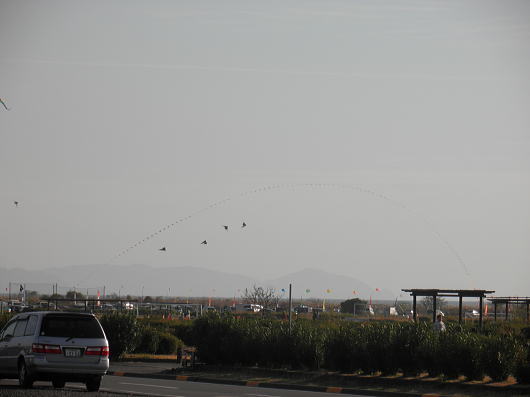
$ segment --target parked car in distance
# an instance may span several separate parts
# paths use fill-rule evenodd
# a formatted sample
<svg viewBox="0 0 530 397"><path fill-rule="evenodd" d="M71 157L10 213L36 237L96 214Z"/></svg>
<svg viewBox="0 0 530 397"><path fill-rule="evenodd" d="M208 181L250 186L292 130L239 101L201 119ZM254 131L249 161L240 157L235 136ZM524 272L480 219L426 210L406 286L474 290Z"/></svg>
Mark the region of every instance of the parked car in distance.
<svg viewBox="0 0 530 397"><path fill-rule="evenodd" d="M94 315L85 313L57 312L26 312L17 315L8 322L0 333L0 378L18 378L20 386L24 388L31 388L35 380L51 381L55 388L63 388L66 382L81 382L85 384L88 391L99 391L102 377L107 371L109 367L109 344L100 323Z"/></svg>
<svg viewBox="0 0 530 397"><path fill-rule="evenodd" d="M248 304L236 304L234 307L234 311L239 312L252 312L256 313L261 311L263 308L263 306L256 304L250 304L246 303Z"/></svg>

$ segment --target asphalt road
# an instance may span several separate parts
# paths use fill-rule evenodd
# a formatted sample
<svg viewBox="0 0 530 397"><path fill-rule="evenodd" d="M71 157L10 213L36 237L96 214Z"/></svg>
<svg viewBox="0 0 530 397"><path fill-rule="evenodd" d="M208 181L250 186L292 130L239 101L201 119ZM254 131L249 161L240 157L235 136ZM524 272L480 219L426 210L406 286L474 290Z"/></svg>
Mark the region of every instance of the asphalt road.
<svg viewBox="0 0 530 397"><path fill-rule="evenodd" d="M126 393L149 396L162 397L330 397L331 393L303 391L254 387L217 384L146 378L138 378L119 376L104 376L100 391ZM66 388L68 389L85 390L83 385L78 383L67 383ZM2 380L0 383L0 389L4 386L12 386L17 383L16 380ZM50 383L37 382L35 386L47 386L52 390ZM353 396L362 397L359 395L349 395Z"/></svg>

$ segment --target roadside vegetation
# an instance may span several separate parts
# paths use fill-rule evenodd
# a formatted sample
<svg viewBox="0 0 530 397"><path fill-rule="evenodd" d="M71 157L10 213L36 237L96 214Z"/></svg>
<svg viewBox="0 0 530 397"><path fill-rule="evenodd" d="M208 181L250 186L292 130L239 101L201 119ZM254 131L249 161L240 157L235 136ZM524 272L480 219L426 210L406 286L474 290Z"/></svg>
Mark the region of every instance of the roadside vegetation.
<svg viewBox="0 0 530 397"><path fill-rule="evenodd" d="M409 322L385 321L357 323L299 320L294 322L290 332L288 322L261 318L238 318L232 315L209 314L194 321L190 340L185 342L195 344L200 360L208 364L216 364L301 369L312 370L322 368L348 373L381 374L392 375L398 373L414 376L423 373L448 379L464 376L469 380L481 380L486 375L494 381L502 381L512 375L521 383L528 383L530 379L528 329L503 323L489 324L481 331L449 322L446 333L435 333L428 322L413 323Z"/></svg>
<svg viewBox="0 0 530 397"><path fill-rule="evenodd" d="M530 328L526 324L514 322L486 322L482 330L471 324L462 325L448 320L446 333L435 333L429 320L418 322L387 320L357 322L336 313L320 316L318 320L297 316L290 329L286 316L275 313L266 317L260 314L208 313L195 320L168 320L161 316L139 317L127 312L111 312L98 316L109 340L111 359L120 359L126 354L173 355L185 346L194 346L199 360L205 364L315 370L321 368L345 373L374 374L415 376L423 374L444 379L454 379L462 376L469 380L480 380L487 376L494 381L502 381L511 375L520 383L530 383ZM12 314L1 314L0 328L4 326Z"/></svg>

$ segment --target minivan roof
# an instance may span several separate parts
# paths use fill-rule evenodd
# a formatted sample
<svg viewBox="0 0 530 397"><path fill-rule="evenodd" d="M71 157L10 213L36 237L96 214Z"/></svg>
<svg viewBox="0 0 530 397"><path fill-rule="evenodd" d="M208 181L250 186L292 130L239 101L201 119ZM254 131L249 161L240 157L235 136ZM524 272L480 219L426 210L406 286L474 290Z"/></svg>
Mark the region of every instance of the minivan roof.
<svg viewBox="0 0 530 397"><path fill-rule="evenodd" d="M37 311L33 312L26 312L18 314L13 318L24 318L30 315L39 315L43 316L51 315L55 315L88 316L94 316L94 314L90 313L82 312L78 312L58 311Z"/></svg>

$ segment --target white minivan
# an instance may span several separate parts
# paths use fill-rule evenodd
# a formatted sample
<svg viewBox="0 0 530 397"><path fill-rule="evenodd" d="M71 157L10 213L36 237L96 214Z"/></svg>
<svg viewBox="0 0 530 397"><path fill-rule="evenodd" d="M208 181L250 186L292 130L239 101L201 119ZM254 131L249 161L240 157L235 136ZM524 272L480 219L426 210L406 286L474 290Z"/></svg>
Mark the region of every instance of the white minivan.
<svg viewBox="0 0 530 397"><path fill-rule="evenodd" d="M18 378L20 386L24 388L31 388L34 381L41 380L51 381L55 388L63 388L66 382L84 382L88 391L99 391L102 377L109 369L109 344L100 323L94 315L85 313L55 312L26 312L14 316L5 326L0 333L0 378Z"/></svg>

